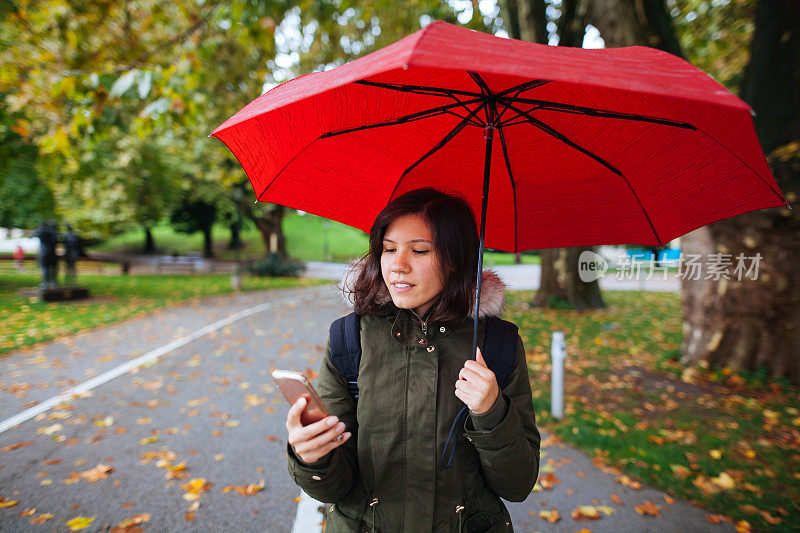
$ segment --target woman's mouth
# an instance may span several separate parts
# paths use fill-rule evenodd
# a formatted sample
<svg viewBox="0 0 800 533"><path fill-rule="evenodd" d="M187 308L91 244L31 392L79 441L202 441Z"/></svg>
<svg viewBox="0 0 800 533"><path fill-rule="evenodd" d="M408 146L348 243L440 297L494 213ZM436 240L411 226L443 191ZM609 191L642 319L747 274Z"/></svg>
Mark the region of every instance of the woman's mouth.
<svg viewBox="0 0 800 533"><path fill-rule="evenodd" d="M402 283L398 282L391 284L395 292L402 293L409 291L410 289L414 287L414 285L412 284L407 283L403 282Z"/></svg>

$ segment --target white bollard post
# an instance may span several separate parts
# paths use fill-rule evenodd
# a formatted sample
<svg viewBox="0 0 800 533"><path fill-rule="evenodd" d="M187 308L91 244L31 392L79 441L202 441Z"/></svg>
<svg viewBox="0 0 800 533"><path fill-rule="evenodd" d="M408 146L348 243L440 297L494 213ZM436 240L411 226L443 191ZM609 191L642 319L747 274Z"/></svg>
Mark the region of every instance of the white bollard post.
<svg viewBox="0 0 800 533"><path fill-rule="evenodd" d="M551 351L552 367L551 378L551 414L554 418L559 419L563 418L564 410L564 361L566 357L566 352L565 337L563 333L557 331L552 333Z"/></svg>

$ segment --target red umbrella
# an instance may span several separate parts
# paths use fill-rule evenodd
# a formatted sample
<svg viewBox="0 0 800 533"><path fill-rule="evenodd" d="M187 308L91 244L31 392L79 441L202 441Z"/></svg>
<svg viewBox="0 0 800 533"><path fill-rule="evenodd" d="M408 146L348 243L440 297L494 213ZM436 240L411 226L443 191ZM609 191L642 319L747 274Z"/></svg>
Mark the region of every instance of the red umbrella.
<svg viewBox="0 0 800 533"><path fill-rule="evenodd" d="M479 217L482 262L484 239L488 247L513 252L538 248L627 243L657 246L713 221L761 208L789 205L780 192L759 145L747 105L700 70L671 54L644 47L592 50L548 46L502 38L435 21L423 29L391 45L330 71L309 74L280 85L258 97L211 133L225 143L242 164L260 200L300 209L368 231L376 215L393 198L423 185L463 193ZM480 295L480 271L475 297Z"/></svg>

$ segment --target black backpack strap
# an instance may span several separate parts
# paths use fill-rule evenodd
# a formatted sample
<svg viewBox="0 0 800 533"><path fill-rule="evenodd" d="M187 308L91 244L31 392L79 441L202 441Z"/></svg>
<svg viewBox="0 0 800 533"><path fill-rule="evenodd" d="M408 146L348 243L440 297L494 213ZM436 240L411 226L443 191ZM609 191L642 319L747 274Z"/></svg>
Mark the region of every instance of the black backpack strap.
<svg viewBox="0 0 800 533"><path fill-rule="evenodd" d="M331 357L334 364L346 381L350 393L358 402L358 389L357 382L361 353L359 315L354 312L334 321L330 328L330 339Z"/></svg>
<svg viewBox="0 0 800 533"><path fill-rule="evenodd" d="M488 317L486 325L484 347L482 351L485 362L495 375L501 389L506 385L514 369L514 362L517 346L517 335L518 329L515 324L495 317Z"/></svg>

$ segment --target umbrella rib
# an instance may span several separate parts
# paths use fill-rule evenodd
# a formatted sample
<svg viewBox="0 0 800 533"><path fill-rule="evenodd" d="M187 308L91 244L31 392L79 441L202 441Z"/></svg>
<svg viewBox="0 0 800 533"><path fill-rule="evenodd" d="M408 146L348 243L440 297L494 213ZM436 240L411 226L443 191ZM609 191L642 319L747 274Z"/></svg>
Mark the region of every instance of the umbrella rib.
<svg viewBox="0 0 800 533"><path fill-rule="evenodd" d="M749 169L773 192L784 202L785 206L791 210L792 208L790 204L779 190L775 190L771 184L766 180L738 155L705 131L699 128L698 131L723 148L728 152L735 157L744 165Z"/></svg>
<svg viewBox="0 0 800 533"><path fill-rule="evenodd" d="M516 188L507 149L506 141L504 135L503 128L498 128L503 154L510 180L512 189L512 193L514 209L514 252L516 253L519 251L518 246L518 226L517 215L518 211L517 206L517 199Z"/></svg>
<svg viewBox="0 0 800 533"><path fill-rule="evenodd" d="M521 93L543 85L549 83L549 80L532 80L516 86L506 89L496 94L499 97L504 96L509 93L517 91L515 97Z"/></svg>
<svg viewBox="0 0 800 533"><path fill-rule="evenodd" d="M410 114L387 122L371 124L342 130L327 132L321 135L322 139L348 133L379 127L395 125L414 121L449 113L455 115L449 109L465 106L466 104L479 103L481 100L476 99L464 102L458 101L458 103L450 104Z"/></svg>
<svg viewBox="0 0 800 533"><path fill-rule="evenodd" d="M467 91L426 86L410 85L401 85L382 83L365 80L359 80L352 83L388 89L403 92L427 95L446 95L448 96L456 94L473 97L481 97L481 94Z"/></svg>
<svg viewBox="0 0 800 533"><path fill-rule="evenodd" d="M505 90L498 93L498 96L505 96L507 93L516 91L514 95L510 98L517 98L519 94L526 91L543 85L550 82L546 80L533 80ZM500 113L498 117L498 121L501 120L503 115L507 111L508 107L504 107Z"/></svg>
<svg viewBox="0 0 800 533"><path fill-rule="evenodd" d="M518 109L512 105L508 104L513 111L528 118L531 124L546 132L548 134L589 156L609 169L618 175L624 180L637 202L649 225L655 237L658 244L661 246L662 242L654 226L654 225L635 190L625 175L620 171L601 158L571 141L565 136L556 130L531 116L526 112Z"/></svg>
<svg viewBox="0 0 800 533"><path fill-rule="evenodd" d="M510 101L516 103L525 103L537 105L542 109L559 112L579 114L590 116L647 122L676 127L697 130L694 125L684 122L680 122L662 118L597 109L534 99L501 97L500 101Z"/></svg>
<svg viewBox="0 0 800 533"><path fill-rule="evenodd" d="M613 172L621 176L621 172L605 160L582 147L572 141L564 135L548 125L533 117L527 112L519 109L509 103L508 107L515 112L521 117L527 119L527 122L533 125L564 143L589 156Z"/></svg>
<svg viewBox="0 0 800 533"><path fill-rule="evenodd" d="M468 117L464 117L464 116L452 111L447 110L446 113L456 117L460 119L468 119ZM467 121L472 125L478 127L484 127L484 124L478 122L471 119Z"/></svg>
<svg viewBox="0 0 800 533"><path fill-rule="evenodd" d="M492 95L490 90L485 82L478 73L469 71L468 74L475 82L480 88L483 95L487 96Z"/></svg>
<svg viewBox="0 0 800 533"><path fill-rule="evenodd" d="M482 104L471 112L470 116L466 117L460 122L431 149L413 164L405 170L396 183L389 198L390 201L393 197L404 177L410 173L413 169L434 153L440 149L456 136L467 124L472 117L478 113L485 104Z"/></svg>

